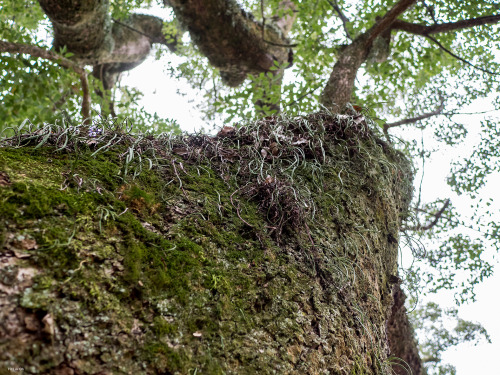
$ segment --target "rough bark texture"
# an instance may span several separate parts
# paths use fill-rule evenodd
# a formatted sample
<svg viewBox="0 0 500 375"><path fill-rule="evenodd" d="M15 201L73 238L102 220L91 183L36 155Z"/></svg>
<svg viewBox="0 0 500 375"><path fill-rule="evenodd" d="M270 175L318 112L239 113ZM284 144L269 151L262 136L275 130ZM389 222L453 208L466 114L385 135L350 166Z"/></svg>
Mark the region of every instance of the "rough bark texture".
<svg viewBox="0 0 500 375"><path fill-rule="evenodd" d="M265 27L259 22L255 20L252 14L247 13L233 0L214 0L209 2L202 0L183 1L179 0L170 0L166 3L172 7L178 20L184 23L190 34L193 41L214 67L219 68L224 82L230 86L238 86L244 81L249 73L256 74L267 71L276 63L282 64L288 61L289 49L286 45L287 41L279 27L266 23ZM288 30L288 24L283 22L284 30Z"/></svg>
<svg viewBox="0 0 500 375"><path fill-rule="evenodd" d="M386 326L392 307L392 284L397 271L398 229L411 197L411 167L403 156L375 137L363 119L320 113L294 119L270 118L237 130L226 126L217 137L145 138L139 143L129 135L107 131L97 140L56 128L20 138L23 148L0 148L0 220L3 230L0 234L0 371L22 367L25 374L191 374L389 374L390 368ZM155 162L153 170L148 170L148 159ZM45 145L34 150L34 146L43 140Z"/></svg>
<svg viewBox="0 0 500 375"><path fill-rule="evenodd" d="M40 0L39 2L42 8L52 22L54 37L53 47L58 51L65 46L68 52L74 53L77 59L88 64L93 64L108 56L113 51L114 45L114 41L111 34L112 23L109 13L109 1L85 0Z"/></svg>
<svg viewBox="0 0 500 375"><path fill-rule="evenodd" d="M387 327L387 332L392 356L398 358L394 361L393 368L394 373L398 375L406 375L410 373L414 375L421 375L423 369L421 359L418 352L418 347L414 338L414 331L408 319L406 309L404 305L406 297L398 284L395 284L393 292L394 301L390 318Z"/></svg>
<svg viewBox="0 0 500 375"><path fill-rule="evenodd" d="M322 104L327 107L339 111L343 109L346 104L350 102L351 96L354 88L357 72L368 56L370 50L365 45L366 35L359 37L352 43L345 48L340 54L322 94L321 99Z"/></svg>
<svg viewBox="0 0 500 375"><path fill-rule="evenodd" d="M379 36L386 40L390 40L390 29L392 24L396 21L397 17L404 13L409 7L416 3L416 0L400 0L382 17L368 30L357 38L349 45L340 52L338 59L334 66L331 74L321 96L321 102L325 107L332 108L338 111L343 109L350 99L353 92L356 75L360 67L370 55L374 43Z"/></svg>
<svg viewBox="0 0 500 375"><path fill-rule="evenodd" d="M39 2L44 11L52 22L54 34L53 48L58 51L62 48L75 55L71 58L82 65L93 65L97 77L103 81L105 88L112 88L115 83L119 73L132 69L143 62L149 54L154 43L166 44L171 50L175 50L177 43L177 34L164 35L163 29L164 23L160 18L148 15L132 14L127 19L120 21L111 19L109 12L109 1L87 0L83 1L41 0Z"/></svg>

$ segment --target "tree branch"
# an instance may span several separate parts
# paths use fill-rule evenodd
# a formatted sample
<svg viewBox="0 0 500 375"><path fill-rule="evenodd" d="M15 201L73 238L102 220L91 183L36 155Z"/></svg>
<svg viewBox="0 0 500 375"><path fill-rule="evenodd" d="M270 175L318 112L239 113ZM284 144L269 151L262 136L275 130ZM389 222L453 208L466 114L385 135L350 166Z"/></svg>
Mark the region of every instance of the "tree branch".
<svg viewBox="0 0 500 375"><path fill-rule="evenodd" d="M408 9L408 8L418 1L416 0L401 0L392 7L383 17L379 19L376 23L368 32L368 37L366 41L366 46L370 47L376 37L391 27L398 17Z"/></svg>
<svg viewBox="0 0 500 375"><path fill-rule="evenodd" d="M64 68L72 70L79 75L83 93L82 107L82 111L81 111L85 125L90 119L90 96L87 75L87 73L84 68L72 61L56 53L36 46L9 42L0 40L0 52L15 53L27 54L36 57L42 58L53 62Z"/></svg>
<svg viewBox="0 0 500 375"><path fill-rule="evenodd" d="M404 119L396 122L384 124L383 131L384 129L384 134L390 128L414 123L430 117L435 116L441 114L444 108L444 102L441 102L441 103L438 108L431 112L425 113L421 115L410 118Z"/></svg>
<svg viewBox="0 0 500 375"><path fill-rule="evenodd" d="M489 74L494 75L500 75L500 73L493 72L475 65L464 59L452 52L445 47L438 41L436 39L429 35L425 35L425 37L429 39L435 43L441 49L453 57L476 69Z"/></svg>
<svg viewBox="0 0 500 375"><path fill-rule="evenodd" d="M306 97L311 94L319 88L320 88L320 86L316 86L318 87L313 88L301 95L299 97L292 101L284 105L285 108L290 107L295 104L299 102Z"/></svg>
<svg viewBox="0 0 500 375"><path fill-rule="evenodd" d="M359 36L341 52L336 63L333 68L331 75L320 97L321 104L328 108L335 107L341 111L350 100L352 93L357 72L361 66L366 60L373 45L373 42L377 36L389 30L391 25L396 19L399 16L418 0L399 0L387 13L376 22L374 26Z"/></svg>
<svg viewBox="0 0 500 375"><path fill-rule="evenodd" d="M80 78L83 94L82 103L82 107L81 111L84 125L89 125L91 121L90 112L91 102L90 97L90 93L87 75L86 71L85 73L80 74Z"/></svg>
<svg viewBox="0 0 500 375"><path fill-rule="evenodd" d="M425 0L422 0L422 3L427 10L427 11L429 15L432 19L435 25L436 24L438 23L435 17L435 13L434 8L433 6L428 6L430 5L426 4Z"/></svg>
<svg viewBox="0 0 500 375"><path fill-rule="evenodd" d="M224 83L234 87L240 85L246 78L248 74L256 74L269 71L276 61L281 66L288 61L289 55L288 40L275 28L264 26L241 8L235 0L165 0L173 9L178 20L185 24L190 33L192 39L199 49L208 59L212 66L220 69ZM264 30L264 40L261 34Z"/></svg>
<svg viewBox="0 0 500 375"><path fill-rule="evenodd" d="M344 31L348 39L353 40L351 36L347 27L347 25L350 21L349 20L343 13L336 0L327 0L328 2L332 7L338 15L342 22Z"/></svg>
<svg viewBox="0 0 500 375"><path fill-rule="evenodd" d="M29 54L34 57L38 57L49 60L56 63L60 66L64 68L73 70L80 75L86 72L83 67L68 59L52 51L48 50L32 45L23 44L19 43L14 43L6 41L0 40L0 52Z"/></svg>
<svg viewBox="0 0 500 375"><path fill-rule="evenodd" d="M416 226L403 228L403 230L419 231L423 231L428 230L435 226L438 222L444 212L449 205L450 201L450 199L446 199L446 200L441 209L435 213L433 214L434 218L431 222L424 226L420 225L421 224L416 225Z"/></svg>
<svg viewBox="0 0 500 375"><path fill-rule="evenodd" d="M471 19L461 20L456 22L437 24L428 26L424 25L415 24L400 20L396 20L391 27L392 30L399 30L419 35L425 36L438 33L454 31L488 24L496 24L500 22L500 15L489 15Z"/></svg>
<svg viewBox="0 0 500 375"><path fill-rule="evenodd" d="M81 65L104 66L102 80L106 82L105 86L113 87L119 74L124 71L132 69L142 63L150 53L152 44L157 43L166 45L174 52L177 45L177 31L170 28L170 32L165 34L163 30L166 24L158 17L141 14L131 14L123 20L112 20L109 11L109 0L72 0L69 7L65 0L38 0L43 10L52 23L54 35L53 48L56 52L63 48L69 52L73 53L72 60Z"/></svg>

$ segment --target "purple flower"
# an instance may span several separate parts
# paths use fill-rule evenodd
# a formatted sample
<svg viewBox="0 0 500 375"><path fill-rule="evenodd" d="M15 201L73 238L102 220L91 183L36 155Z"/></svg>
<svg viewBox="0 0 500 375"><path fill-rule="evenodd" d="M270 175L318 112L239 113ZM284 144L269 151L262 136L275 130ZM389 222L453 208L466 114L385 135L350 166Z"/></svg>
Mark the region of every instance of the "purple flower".
<svg viewBox="0 0 500 375"><path fill-rule="evenodd" d="M89 127L89 131L88 136L91 137L96 137L102 134L102 129L97 127L98 126L92 125Z"/></svg>

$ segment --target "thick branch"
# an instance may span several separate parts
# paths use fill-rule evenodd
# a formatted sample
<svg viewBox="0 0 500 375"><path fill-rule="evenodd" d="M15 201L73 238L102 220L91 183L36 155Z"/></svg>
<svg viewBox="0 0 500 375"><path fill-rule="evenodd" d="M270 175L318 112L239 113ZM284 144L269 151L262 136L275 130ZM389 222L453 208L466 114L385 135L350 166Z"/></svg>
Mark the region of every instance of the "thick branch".
<svg viewBox="0 0 500 375"><path fill-rule="evenodd" d="M337 110L341 110L350 100L352 93L357 72L362 64L366 61L375 38L389 29L391 25L396 19L400 15L418 0L400 0L382 17L378 20L374 26L358 37L348 46L341 52L321 96L321 103L326 107L337 107Z"/></svg>
<svg viewBox="0 0 500 375"><path fill-rule="evenodd" d="M112 31L114 46L113 50L108 56L102 57L99 63L94 65L93 75L103 82L104 89L107 90L113 88L117 81L120 73L130 70L138 66L147 58L150 53L153 43L165 44L171 51L175 52L178 44L178 35L174 32L169 35L165 36L162 30L164 23L160 18L152 16L139 14L132 14L126 20L120 21L114 20Z"/></svg>
<svg viewBox="0 0 500 375"><path fill-rule="evenodd" d="M412 5L418 1L416 0L401 0L392 7L383 17L379 19L376 23L368 32L368 37L366 41L366 46L370 47L373 42L378 35L382 34L385 30L389 29L399 16L407 10Z"/></svg>
<svg viewBox="0 0 500 375"><path fill-rule="evenodd" d="M79 75L82 87L83 96L82 105L82 114L85 124L90 120L90 96L86 70L74 62L53 52L36 46L9 42L0 40L0 52L28 54L32 56L46 59L55 63L64 68L73 70L75 72Z"/></svg>
<svg viewBox="0 0 500 375"><path fill-rule="evenodd" d="M87 0L74 0L70 2L63 0L38 0L43 10L52 22L54 37L53 47L57 51L64 47L70 52L74 53L74 59L78 59L80 63L89 64L94 64L110 54L114 47L114 41L111 35L112 24L109 13L109 1Z"/></svg>
<svg viewBox="0 0 500 375"><path fill-rule="evenodd" d="M438 33L454 31L489 24L496 24L500 22L500 15L489 15L486 16L454 22L431 25L430 26L415 24L407 22L401 20L397 20L392 24L391 29L404 31L415 34L424 36Z"/></svg>
<svg viewBox="0 0 500 375"><path fill-rule="evenodd" d="M254 20L253 16L243 11L235 0L170 0L167 4L172 6L178 20L185 24L193 41L214 67L219 68L224 82L231 86L237 86L245 80L248 73L257 74L261 72L267 72L275 63L284 64L288 60L289 48L283 46L289 43L279 29L270 25L263 27L261 23Z"/></svg>
<svg viewBox="0 0 500 375"><path fill-rule="evenodd" d="M356 75L359 68L366 59L368 55L369 51L365 46L366 34L363 34L343 50L334 66L328 82L323 91L320 98L321 103L326 107L333 108L338 111L342 110L350 100L354 86Z"/></svg>
<svg viewBox="0 0 500 375"><path fill-rule="evenodd" d="M40 4L52 23L54 32L53 48L58 50L64 47L67 51L73 53L72 60L76 61L81 65L89 65L98 66L100 71L107 74L99 76L108 88L113 87L119 73L133 68L142 63L149 54L153 43L158 43L166 45L174 52L177 44L177 30L173 31L168 35L164 35L163 29L165 25L160 18L148 15L132 14L127 18L120 21L111 19L109 12L109 0L74 0L70 6L63 0L39 0Z"/></svg>

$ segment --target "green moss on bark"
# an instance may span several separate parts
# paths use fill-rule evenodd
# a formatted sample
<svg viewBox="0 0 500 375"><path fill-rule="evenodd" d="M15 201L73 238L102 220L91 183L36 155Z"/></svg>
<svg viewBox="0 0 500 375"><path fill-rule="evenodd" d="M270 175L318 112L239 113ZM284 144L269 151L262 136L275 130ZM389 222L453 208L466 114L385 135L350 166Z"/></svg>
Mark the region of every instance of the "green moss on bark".
<svg viewBox="0 0 500 375"><path fill-rule="evenodd" d="M0 216L3 226L0 277L1 319L10 323L1 327L0 359L8 368L22 365L26 373L57 373L69 368L76 373L94 373L251 374L383 373L388 367L385 324L392 301L389 276L396 273L398 227L410 193L409 166L399 153L378 142L364 127L354 143L337 135L334 142L326 125L321 142L331 142L321 159L319 149L307 149L306 135L297 132L299 119L281 119L281 125L296 131L297 139L281 138L281 161L271 156L272 138L265 124L259 124L261 133L270 138L251 145L261 156L265 175L252 175L252 160L245 157L244 146L255 129L225 137L212 138L224 152L225 163L210 155L208 138L183 140L184 148L166 156L164 166L142 171L135 179L125 177L120 155L127 154L127 145L119 145L92 158L93 150L82 149L78 152L56 152L52 147L0 148L0 170L9 175L9 183L0 186ZM294 153L300 146L305 157L293 169L285 170L287 152ZM343 117L321 115L307 120L321 122L342 128ZM204 144L207 157L191 158L190 150ZM306 216L289 219L298 212ZM289 210L280 216L283 206Z"/></svg>

